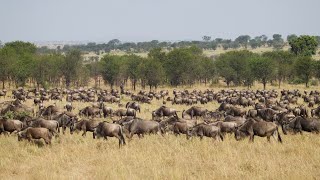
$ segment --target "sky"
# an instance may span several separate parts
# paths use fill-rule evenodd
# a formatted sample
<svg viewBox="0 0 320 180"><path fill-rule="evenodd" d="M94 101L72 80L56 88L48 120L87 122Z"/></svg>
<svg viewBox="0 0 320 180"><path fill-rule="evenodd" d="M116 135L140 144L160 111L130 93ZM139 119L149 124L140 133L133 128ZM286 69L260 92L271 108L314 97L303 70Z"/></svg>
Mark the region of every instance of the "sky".
<svg viewBox="0 0 320 180"><path fill-rule="evenodd" d="M190 40L201 40L202 36L207 35L216 38L234 39L240 35L246 35L255 36L265 34L269 37L276 33L282 34L285 38L288 34L297 34L320 35L320 21L319 16L320 0L0 0L0 41L5 42L19 40L36 42L41 41L90 41L95 42L119 39L124 42L133 42L154 40L167 41Z"/></svg>

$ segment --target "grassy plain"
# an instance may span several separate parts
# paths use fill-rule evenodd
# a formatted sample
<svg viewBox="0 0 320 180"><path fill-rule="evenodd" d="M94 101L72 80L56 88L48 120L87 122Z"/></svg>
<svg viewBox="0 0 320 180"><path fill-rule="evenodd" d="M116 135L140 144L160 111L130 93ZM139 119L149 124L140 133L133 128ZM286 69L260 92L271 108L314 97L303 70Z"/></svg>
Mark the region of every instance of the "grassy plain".
<svg viewBox="0 0 320 180"><path fill-rule="evenodd" d="M320 179L320 135L306 133L302 135L283 135L283 144L279 144L273 138L271 143L267 142L266 138L255 138L255 143L249 143L247 139L237 142L232 135L228 135L223 142L216 142L207 138L201 141L197 138L187 141L185 136L177 137L171 134L165 136L151 135L140 139L136 137L125 146L119 150L117 139L111 138L107 141L100 139L96 140L92 139L92 134L88 132L87 137L83 137L79 134L70 135L67 131L66 135L54 138L52 146L46 146L41 143L31 144L26 141L18 142L16 135L0 136L0 169L1 179L232 179ZM147 119L151 119L151 111L159 107L163 101L153 100L152 104L142 104L142 111L138 116ZM210 110L215 110L218 106L217 102L202 105ZM167 106L174 107L181 112L186 106L168 104ZM285 89L304 89L303 86L294 86L284 85ZM75 103L76 111L90 103ZM189 89L206 89L210 87L185 87ZM130 100L128 97L122 97L123 104ZM56 103L62 108L66 101ZM258 83L253 89L260 89L261 87ZM114 108L118 107L114 104L107 104ZM317 89L320 87L312 87L306 90ZM29 100L26 104L31 105L33 101ZM172 88L169 88L171 97ZM53 104L52 101L45 104ZM221 88L212 88L216 90Z"/></svg>

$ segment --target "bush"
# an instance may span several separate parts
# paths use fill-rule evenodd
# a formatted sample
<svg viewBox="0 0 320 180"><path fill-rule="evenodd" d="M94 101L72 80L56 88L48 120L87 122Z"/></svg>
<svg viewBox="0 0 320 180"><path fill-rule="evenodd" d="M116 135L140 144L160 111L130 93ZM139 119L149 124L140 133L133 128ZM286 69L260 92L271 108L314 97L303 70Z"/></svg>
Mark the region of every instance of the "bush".
<svg viewBox="0 0 320 180"><path fill-rule="evenodd" d="M318 86L319 83L318 80L313 79L313 80L310 81L310 85L313 86Z"/></svg>
<svg viewBox="0 0 320 180"><path fill-rule="evenodd" d="M300 84L304 84L305 82L301 79L297 77L294 78L289 81L289 84L295 84L293 85Z"/></svg>

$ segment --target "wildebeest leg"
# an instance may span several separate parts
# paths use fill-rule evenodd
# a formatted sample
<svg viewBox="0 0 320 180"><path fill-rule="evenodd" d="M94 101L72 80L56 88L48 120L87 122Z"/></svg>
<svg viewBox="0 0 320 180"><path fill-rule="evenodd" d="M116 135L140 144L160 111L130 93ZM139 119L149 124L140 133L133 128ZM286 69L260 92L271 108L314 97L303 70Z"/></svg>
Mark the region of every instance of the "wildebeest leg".
<svg viewBox="0 0 320 180"><path fill-rule="evenodd" d="M267 135L267 140L270 144L270 135Z"/></svg>
<svg viewBox="0 0 320 180"><path fill-rule="evenodd" d="M84 127L82 128L83 132L82 136L86 137L86 127Z"/></svg>
<svg viewBox="0 0 320 180"><path fill-rule="evenodd" d="M50 144L51 144L51 140L47 138L43 138L45 142L47 145Z"/></svg>

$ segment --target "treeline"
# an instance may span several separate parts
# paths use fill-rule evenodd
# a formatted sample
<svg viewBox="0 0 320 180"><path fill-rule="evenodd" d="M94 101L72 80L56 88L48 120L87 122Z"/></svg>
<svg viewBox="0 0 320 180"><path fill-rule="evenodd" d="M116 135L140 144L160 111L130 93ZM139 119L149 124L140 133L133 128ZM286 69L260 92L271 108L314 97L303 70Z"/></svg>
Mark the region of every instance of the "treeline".
<svg viewBox="0 0 320 180"><path fill-rule="evenodd" d="M208 84L218 83L220 79L224 80L228 86L244 86L251 87L254 82L261 82L265 87L267 83L276 83L280 86L282 82L297 83L304 83L307 87L311 78L320 78L320 61L315 61L311 56L315 54L318 45L316 37L308 36L301 36L290 39L289 43L291 47L290 51L275 50L275 51L258 54L246 50L236 51L232 51L222 54L214 59L205 56L201 48L194 46L178 48L174 48L170 51L165 51L161 48L155 48L150 50L146 58L131 54L122 56L106 54L100 61L95 61L88 63L83 63L81 52L82 51L71 49L64 53L38 53L36 48L32 43L18 41L5 44L0 50L0 81L2 81L4 89L6 84L18 86L23 86L27 84L36 87L76 87L88 85L91 78L95 81L95 86L99 86L99 80L102 79L112 87L130 83L134 90L138 84L143 88L156 88L160 85L169 85L173 86L188 85L192 86L197 83Z"/></svg>
<svg viewBox="0 0 320 180"><path fill-rule="evenodd" d="M160 48L165 49L170 51L175 48L184 48L194 46L204 50L204 49L215 50L219 47L225 50L230 49L247 48L249 47L253 49L261 47L271 47L277 50L282 49L292 39L296 38L297 36L293 34L287 36L286 40L279 34L274 34L271 39L264 35L253 37L248 36L250 35L242 35L233 40L227 39L217 38L213 39L209 36L203 36L201 41L191 41L169 42L161 42L157 40L146 42L137 42L139 43L131 42L126 42L122 43L119 39L114 39L106 43L99 44L95 43L90 43L82 45L65 45L64 47L60 47L56 50L49 49L46 47L42 47L37 50L42 53L55 52L67 52L72 49L78 49L81 51L91 52L95 52L98 54L101 52L105 52L107 53L113 50L120 50L126 52L138 53L141 52L148 52L152 49L156 48ZM320 43L320 36L315 36L316 39L319 45Z"/></svg>

